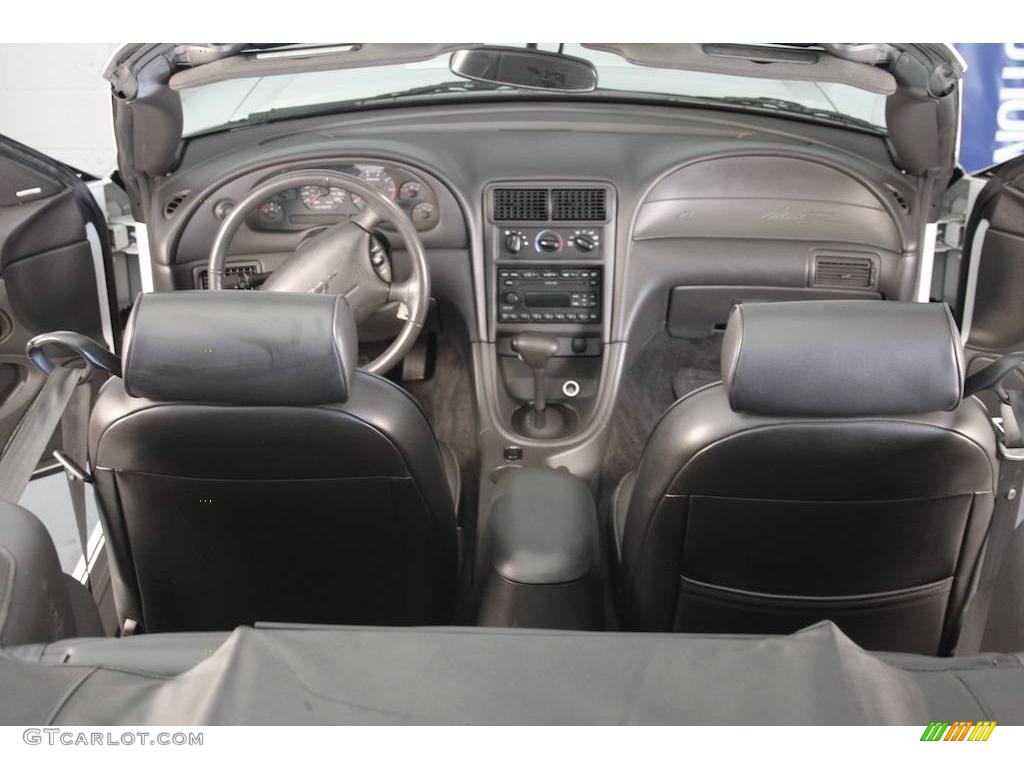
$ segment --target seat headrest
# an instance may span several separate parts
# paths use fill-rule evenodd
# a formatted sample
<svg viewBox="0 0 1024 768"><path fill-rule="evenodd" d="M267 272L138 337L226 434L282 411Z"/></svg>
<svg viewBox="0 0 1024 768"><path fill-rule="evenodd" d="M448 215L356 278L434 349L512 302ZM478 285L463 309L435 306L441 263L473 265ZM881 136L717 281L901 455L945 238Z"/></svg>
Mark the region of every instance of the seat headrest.
<svg viewBox="0 0 1024 768"><path fill-rule="evenodd" d="M962 399L964 376L963 349L951 314L945 304L884 301L834 301L737 304L730 316L724 338L721 362L723 379L733 411L761 415L845 417L881 416L955 410Z"/></svg>
<svg viewBox="0 0 1024 768"><path fill-rule="evenodd" d="M358 346L355 322L347 301L341 296L318 294L268 293L253 291L185 291L143 294L138 298L128 323L124 345L123 380L128 395L160 401L177 401L256 405L310 405L346 401L357 360Z"/></svg>

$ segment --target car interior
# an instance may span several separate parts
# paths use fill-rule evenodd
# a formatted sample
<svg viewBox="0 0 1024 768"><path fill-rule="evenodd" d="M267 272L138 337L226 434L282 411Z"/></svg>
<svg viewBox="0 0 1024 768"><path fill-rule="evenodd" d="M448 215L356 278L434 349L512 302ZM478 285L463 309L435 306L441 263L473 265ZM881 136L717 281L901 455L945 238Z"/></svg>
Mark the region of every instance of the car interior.
<svg viewBox="0 0 1024 768"><path fill-rule="evenodd" d="M60 573L37 522L6 505L4 549L30 551L47 563L49 607L3 623L2 646L53 644L36 658L69 657L69 638L214 633L261 625L456 626L760 636L789 634L828 620L864 650L944 657L1024 649L1024 556L1012 460L1018 458L1024 311L1015 291L1024 273L1024 165L1018 162L971 177L955 167L958 71L934 46L893 46L883 52L833 46L750 48L595 44L580 50L654 68L701 69L740 79L769 59L784 81L799 67L789 57L814 55L813 72L877 96L884 125L783 108L770 102L659 100L588 91L586 59L534 48L408 46L408 61L441 57L464 85L423 95L303 111L286 107L182 136L191 94L260 76L262 67L309 67L309 59L261 59L261 49L137 46L110 67L122 189L152 269L140 293L95 281L94 263L111 263L111 244L91 250L89 233L106 229L74 179L23 148L5 146L2 208L4 428L12 432L51 370L86 365L91 396L78 459L65 445L60 460L98 499L103 546L85 587ZM552 59L546 84L487 92L480 82L525 77L532 56ZM380 64L380 45L322 54ZM13 200L14 190L39 187L31 202Z"/></svg>

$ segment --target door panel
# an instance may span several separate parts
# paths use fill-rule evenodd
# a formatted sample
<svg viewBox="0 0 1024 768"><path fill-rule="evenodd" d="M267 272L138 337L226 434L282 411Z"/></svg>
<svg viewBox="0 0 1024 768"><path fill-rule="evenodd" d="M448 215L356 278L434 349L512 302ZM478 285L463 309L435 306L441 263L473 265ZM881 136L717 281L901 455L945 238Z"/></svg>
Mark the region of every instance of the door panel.
<svg viewBox="0 0 1024 768"><path fill-rule="evenodd" d="M55 330L76 330L104 343L93 247L87 238L87 223L105 236L107 223L85 185L70 169L0 135L0 443L5 442L42 385L44 377L25 357L25 343L39 333ZM105 247L103 263L109 264L109 252Z"/></svg>
<svg viewBox="0 0 1024 768"><path fill-rule="evenodd" d="M971 253L977 239L981 238L972 311L963 321L970 326L966 343L969 366L972 371L1003 354L1024 349L1024 207L1024 158L1019 158L1002 165L980 193L971 215L967 235L967 253ZM1017 385L1024 385L1024 379L1018 377Z"/></svg>
<svg viewBox="0 0 1024 768"><path fill-rule="evenodd" d="M967 334L965 349L969 375L1006 354L1024 350L1024 156L1004 164L996 169L977 198L968 223L965 252L973 255L964 279L965 307L963 321ZM1005 459L1001 464L996 507L997 515L1010 515L1012 524L998 535L1009 537L992 589L992 602L986 616L982 616L981 651L1017 650L1024 640L1024 525L1020 522L1024 509L1017 497L1024 498L1014 463ZM1002 385L1009 390L1024 390L1024 373L1019 369L1002 379ZM985 391L978 394L993 416L1000 416L1000 405L993 392Z"/></svg>

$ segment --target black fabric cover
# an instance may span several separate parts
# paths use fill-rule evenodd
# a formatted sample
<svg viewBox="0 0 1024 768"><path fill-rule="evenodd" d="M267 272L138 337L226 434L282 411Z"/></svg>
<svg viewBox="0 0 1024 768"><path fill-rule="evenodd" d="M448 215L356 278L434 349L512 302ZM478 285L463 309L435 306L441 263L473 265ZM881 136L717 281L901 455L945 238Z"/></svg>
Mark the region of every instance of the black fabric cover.
<svg viewBox="0 0 1024 768"><path fill-rule="evenodd" d="M358 354L356 325L348 303L342 296L248 291L183 291L143 294L137 299L126 332L123 372L125 390L130 396L158 401L197 402L248 405L308 405L345 402L348 396Z"/></svg>
<svg viewBox="0 0 1024 768"><path fill-rule="evenodd" d="M740 304L733 308L723 341L721 368L731 407L735 412L762 415L848 417L913 414L954 410L961 402L965 372L962 346L952 317L945 304L849 301L812 301Z"/></svg>
<svg viewBox="0 0 1024 768"><path fill-rule="evenodd" d="M859 648L830 623L822 623L788 636L764 637L701 636L494 629L240 628L230 634L142 636L124 639L90 639L8 649L0 657L0 724L124 725L317 723L322 724L902 724L923 727L933 720L996 720L1001 726L1024 723L1024 669L1020 655L997 655L944 659L899 655L877 656Z"/></svg>

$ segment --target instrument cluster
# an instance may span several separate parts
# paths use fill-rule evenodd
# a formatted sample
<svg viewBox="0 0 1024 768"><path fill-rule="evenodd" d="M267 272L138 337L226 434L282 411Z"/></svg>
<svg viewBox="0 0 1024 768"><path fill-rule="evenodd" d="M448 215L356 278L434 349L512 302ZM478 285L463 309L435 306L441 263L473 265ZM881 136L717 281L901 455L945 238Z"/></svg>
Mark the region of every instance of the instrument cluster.
<svg viewBox="0 0 1024 768"><path fill-rule="evenodd" d="M313 227L328 226L355 216L367 206L363 199L340 188L307 185L281 192L264 201L249 217L248 222L251 228L263 231L300 231ZM353 175L374 187L397 204L411 220L417 230L430 230L439 224L439 208L436 193L423 179L402 168L368 163L355 163L331 168L342 173Z"/></svg>

